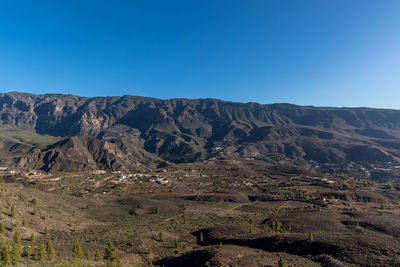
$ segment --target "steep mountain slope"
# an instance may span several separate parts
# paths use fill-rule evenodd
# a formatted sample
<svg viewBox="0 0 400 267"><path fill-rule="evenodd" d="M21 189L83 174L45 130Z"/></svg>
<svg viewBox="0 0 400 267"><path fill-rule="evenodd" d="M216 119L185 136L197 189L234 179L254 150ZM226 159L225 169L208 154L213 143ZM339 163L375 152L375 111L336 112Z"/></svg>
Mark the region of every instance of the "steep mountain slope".
<svg viewBox="0 0 400 267"><path fill-rule="evenodd" d="M262 105L255 103L235 103L212 99L199 99L195 100L181 99L163 100L125 95L121 97L100 97L90 98L57 94L35 95L13 92L0 95L0 124L15 128L31 130L37 133L66 138L77 136L91 136L100 140L99 149L116 156L105 144L111 144L120 150L123 159L137 151L141 151L134 156L136 162L149 161L159 157L170 162L189 162L213 157L230 158L240 157L277 158L287 157L297 160L305 159L324 162L365 161L371 162L382 161L400 161L400 111L368 108L326 108L285 104ZM38 154L56 150L56 146L50 146ZM112 162L111 158L102 158L102 162ZM111 169L111 163L100 165ZM99 165L99 158L92 159ZM92 161L88 160L85 164L92 165ZM96 154L89 151L90 155Z"/></svg>
<svg viewBox="0 0 400 267"><path fill-rule="evenodd" d="M0 164L9 165L13 162L13 157L18 157L26 155L35 151L39 151L44 148L60 140L60 138L54 137L47 135L41 135L36 133L32 131L28 131L14 128L4 127L0 126Z"/></svg>
<svg viewBox="0 0 400 267"><path fill-rule="evenodd" d="M16 159L17 167L39 169L49 171L87 170L101 168L99 169L118 170L140 169L143 162L150 167L160 161L157 157L139 149L135 151L131 144L126 144L122 142L114 144L106 141L99 140L92 137L86 136L84 137L73 137L64 139L42 150L31 153Z"/></svg>

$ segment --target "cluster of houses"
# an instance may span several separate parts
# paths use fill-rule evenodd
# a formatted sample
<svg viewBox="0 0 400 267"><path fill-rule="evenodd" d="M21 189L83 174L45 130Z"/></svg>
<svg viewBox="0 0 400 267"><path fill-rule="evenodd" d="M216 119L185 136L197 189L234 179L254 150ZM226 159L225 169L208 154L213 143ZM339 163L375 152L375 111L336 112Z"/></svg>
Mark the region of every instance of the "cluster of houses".
<svg viewBox="0 0 400 267"><path fill-rule="evenodd" d="M135 173L129 174L125 174L120 171L114 171L113 174L118 174L118 175L114 180L115 183L120 183L125 182L129 180L134 180L138 183L142 183L148 181L146 182L161 184L161 185L165 185L170 183L170 180L166 178L160 177L155 178L151 178L147 180L143 180L143 178L151 176L153 176L149 174ZM102 170L95 170L97 171L93 171L93 174L101 175L102 174L106 174L106 171Z"/></svg>
<svg viewBox="0 0 400 267"><path fill-rule="evenodd" d="M165 185L169 183L170 182L167 178L159 177L157 178L155 178L149 179L149 182L160 184Z"/></svg>
<svg viewBox="0 0 400 267"><path fill-rule="evenodd" d="M3 171L7 171L9 174L14 175L16 174L16 171L14 170L9 170L8 167L0 167L0 170Z"/></svg>
<svg viewBox="0 0 400 267"><path fill-rule="evenodd" d="M141 179L145 177L150 175L145 175L141 173L127 174L123 174L122 172L118 171L119 172L114 172L114 174L120 174L114 179L115 183L119 183L128 181L129 180L134 180L138 183L142 183L146 180ZM160 185L165 185L170 183L170 180L166 178L160 177L156 177L158 178L151 178L147 180L148 182L153 183L162 184Z"/></svg>
<svg viewBox="0 0 400 267"><path fill-rule="evenodd" d="M248 187L253 186L253 183L245 181L239 182L240 181L236 181L233 183L228 185L228 187L239 187L244 186Z"/></svg>
<svg viewBox="0 0 400 267"><path fill-rule="evenodd" d="M338 202L338 200L333 197L330 198L324 197L323 196L322 201L326 203L327 202L331 204L339 203Z"/></svg>
<svg viewBox="0 0 400 267"><path fill-rule="evenodd" d="M9 170L8 167L0 167L0 171L6 171L11 175L15 175L16 173L16 171L14 170Z"/></svg>
<svg viewBox="0 0 400 267"><path fill-rule="evenodd" d="M143 174L139 173L134 173L136 174L126 174L128 175L121 174L114 180L117 182L122 182L128 180L126 179L131 179L136 180L143 177Z"/></svg>

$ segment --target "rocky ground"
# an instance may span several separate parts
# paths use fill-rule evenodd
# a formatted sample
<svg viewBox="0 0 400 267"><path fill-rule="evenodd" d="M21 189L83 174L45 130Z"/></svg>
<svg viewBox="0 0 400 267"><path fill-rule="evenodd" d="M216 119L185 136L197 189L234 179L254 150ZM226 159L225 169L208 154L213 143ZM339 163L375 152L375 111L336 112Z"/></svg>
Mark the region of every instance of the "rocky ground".
<svg viewBox="0 0 400 267"><path fill-rule="evenodd" d="M311 170L286 165L272 166L261 161L214 161L200 163L176 165L137 173L99 172L62 172L58 173L18 172L13 175L3 169L0 201L2 209L1 222L5 229L2 238L3 247L12 242L16 232L20 235L23 248L30 247L34 249L31 255L21 257L21 263L56 266L80 265L101 266L108 263L103 258L107 245L111 241L115 247L119 260L107 264L130 266L146 266L150 264L161 266L277 266L280 260L290 266L392 266L397 264L400 253L400 209L398 209L400 189L396 183L382 183L345 176L321 174ZM55 259L46 258L43 264L38 261L35 250L41 241L44 245L51 239L56 251ZM88 251L91 256L74 259L73 246L78 241L85 255ZM101 259L93 259L96 252L101 254Z"/></svg>

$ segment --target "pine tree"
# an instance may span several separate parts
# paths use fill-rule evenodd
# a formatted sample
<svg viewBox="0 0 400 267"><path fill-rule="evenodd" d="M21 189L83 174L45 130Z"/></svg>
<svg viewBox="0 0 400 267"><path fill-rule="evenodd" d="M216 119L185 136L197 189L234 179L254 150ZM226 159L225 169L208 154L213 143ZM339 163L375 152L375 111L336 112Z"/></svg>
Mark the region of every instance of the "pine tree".
<svg viewBox="0 0 400 267"><path fill-rule="evenodd" d="M12 243L10 257L11 257L11 261L13 265L18 265L20 261L22 252L22 247L21 240L20 236L18 232L15 232Z"/></svg>
<svg viewBox="0 0 400 267"><path fill-rule="evenodd" d="M21 244L21 240L20 236L18 232L15 232L13 239L14 244L15 243L17 243Z"/></svg>
<svg viewBox="0 0 400 267"><path fill-rule="evenodd" d="M44 232L44 234L46 237L49 236L49 232L47 227L46 225Z"/></svg>
<svg viewBox="0 0 400 267"><path fill-rule="evenodd" d="M73 258L76 259L81 259L83 258L83 254L81 246L79 242L77 241L76 241L73 247Z"/></svg>
<svg viewBox="0 0 400 267"><path fill-rule="evenodd" d="M15 208L13 205L11 208L10 215L12 218L15 218Z"/></svg>
<svg viewBox="0 0 400 267"><path fill-rule="evenodd" d="M391 191L395 191L395 188L393 184L392 183L388 183L388 187Z"/></svg>
<svg viewBox="0 0 400 267"><path fill-rule="evenodd" d="M85 256L86 260L91 260L91 254L89 250L87 250Z"/></svg>
<svg viewBox="0 0 400 267"><path fill-rule="evenodd" d="M46 249L46 253L49 260L53 260L55 256L55 249L52 242L49 240L47 240Z"/></svg>
<svg viewBox="0 0 400 267"><path fill-rule="evenodd" d="M309 241L313 241L313 235L311 231L308 231L308 239Z"/></svg>
<svg viewBox="0 0 400 267"><path fill-rule="evenodd" d="M11 259L9 249L9 245L7 242L6 245L5 243L1 249L1 262L3 265L7 265L11 264Z"/></svg>
<svg viewBox="0 0 400 267"><path fill-rule="evenodd" d="M30 259L30 258L32 254L32 247L30 246L25 246L23 249L23 251L22 256L28 258L26 259Z"/></svg>
<svg viewBox="0 0 400 267"><path fill-rule="evenodd" d="M160 232L159 234L159 238L160 242L164 242L165 241L163 232Z"/></svg>
<svg viewBox="0 0 400 267"><path fill-rule="evenodd" d="M42 242L40 242L36 249L36 260L38 260L40 262L44 262L45 260L45 253L44 248Z"/></svg>
<svg viewBox="0 0 400 267"><path fill-rule="evenodd" d="M104 253L104 257L103 258L107 261L114 261L118 259L118 257L115 251L115 248L112 242L110 241L109 241Z"/></svg>
<svg viewBox="0 0 400 267"><path fill-rule="evenodd" d="M23 219L22 224L23 227L26 227L27 225L27 223L25 219Z"/></svg>
<svg viewBox="0 0 400 267"><path fill-rule="evenodd" d="M278 266L281 267L287 267L287 263L284 261L282 257L281 256L278 262Z"/></svg>
<svg viewBox="0 0 400 267"><path fill-rule="evenodd" d="M177 239L175 241L175 252L176 254L180 254L181 252L180 244L179 243Z"/></svg>
<svg viewBox="0 0 400 267"><path fill-rule="evenodd" d="M204 237L202 232L200 232L200 236L199 239L200 243L203 243L204 241Z"/></svg>
<svg viewBox="0 0 400 267"><path fill-rule="evenodd" d="M94 260L96 261L100 261L101 259L100 251L98 250L97 249L94 256Z"/></svg>
<svg viewBox="0 0 400 267"><path fill-rule="evenodd" d="M11 252L11 261L13 265L18 265L20 263L22 251L22 247L21 243L13 242Z"/></svg>

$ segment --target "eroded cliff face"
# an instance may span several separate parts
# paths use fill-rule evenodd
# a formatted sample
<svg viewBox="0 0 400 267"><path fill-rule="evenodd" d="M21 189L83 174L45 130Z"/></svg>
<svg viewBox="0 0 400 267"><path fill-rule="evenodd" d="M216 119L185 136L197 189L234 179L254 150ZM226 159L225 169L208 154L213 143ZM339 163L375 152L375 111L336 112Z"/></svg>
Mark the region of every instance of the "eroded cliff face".
<svg viewBox="0 0 400 267"><path fill-rule="evenodd" d="M0 124L11 128L31 130L37 133L65 138L89 136L108 145L96 145L103 156L92 158L96 164L103 159L105 168L112 168L113 158L126 158L130 154L141 155L149 161L154 158L175 162L184 162L201 160L211 157L231 158L240 157L275 157L280 156L295 159L310 159L322 162L353 161L378 161L391 160L398 161L400 156L400 111L364 108L324 108L281 104L263 105L255 103L235 103L212 99L176 99L164 100L132 96L91 98L56 94L36 95L12 92L0 94ZM115 146L120 150L111 149L110 145ZM93 165L93 161L87 161L87 165Z"/></svg>
<svg viewBox="0 0 400 267"><path fill-rule="evenodd" d="M72 126L72 122L77 118L73 118L77 113L79 107L88 99L86 98L69 95L35 95L19 93L9 93L7 94L0 94L0 119L2 124L5 125L22 129L28 129L33 130L37 133L64 136L69 132L68 127Z"/></svg>

